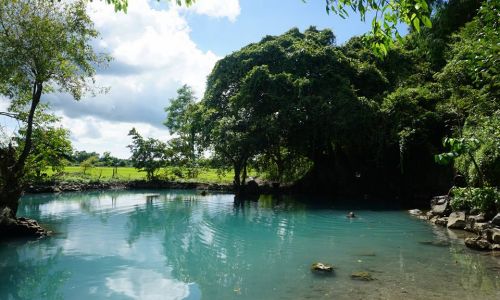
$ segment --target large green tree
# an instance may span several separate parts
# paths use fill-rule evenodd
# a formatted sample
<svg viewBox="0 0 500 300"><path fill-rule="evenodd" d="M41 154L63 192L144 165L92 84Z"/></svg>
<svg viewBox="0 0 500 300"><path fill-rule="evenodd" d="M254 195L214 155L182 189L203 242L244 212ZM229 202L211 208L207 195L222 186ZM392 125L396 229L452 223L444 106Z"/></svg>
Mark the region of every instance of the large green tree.
<svg viewBox="0 0 500 300"><path fill-rule="evenodd" d="M98 32L94 29L93 24L86 11L86 1L82 0L67 2L45 0L21 1L0 0L0 94L10 99L12 105L26 106L26 117L15 116L26 125L23 143L11 143L0 150L0 209L9 208L14 217L17 211L18 202L23 190L23 180L25 173L25 167L33 148L33 134L37 111L43 94L56 91L69 93L74 99L79 100L84 93L91 90L95 72L95 67L108 61L108 57L95 52L89 43L98 36ZM22 147L18 152L15 147Z"/></svg>
<svg viewBox="0 0 500 300"><path fill-rule="evenodd" d="M234 181L237 186L243 183L246 176L246 168L250 159L259 154L265 154L282 174L285 160L282 154L292 152L303 155L313 161L317 168L321 167L329 168L324 163L325 157L355 153L354 149L368 144L371 140L369 122L374 116L375 95L368 93L370 98L356 95L356 90L362 90L366 80L362 80L363 76L371 78L377 83L386 81L379 71L352 62L334 45L335 37L330 30L319 31L312 27L303 33L295 29L276 37L268 36L258 43L250 45L226 57L218 62L208 79L206 92L201 104L205 112L203 116L205 121L202 127L206 141L216 155L226 160L233 167L235 174Z"/></svg>

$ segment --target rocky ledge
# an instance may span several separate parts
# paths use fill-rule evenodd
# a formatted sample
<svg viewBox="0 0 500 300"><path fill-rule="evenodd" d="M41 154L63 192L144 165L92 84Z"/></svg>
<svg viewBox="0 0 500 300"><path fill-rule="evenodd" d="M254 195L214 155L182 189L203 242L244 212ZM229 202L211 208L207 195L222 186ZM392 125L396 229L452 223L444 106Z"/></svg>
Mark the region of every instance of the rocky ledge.
<svg viewBox="0 0 500 300"><path fill-rule="evenodd" d="M472 249L484 251L500 251L500 212L494 216L489 216L482 213L459 211L453 212L450 203L450 197L446 196L436 196L431 201L431 210L425 213L417 209L407 211L412 215L418 218L449 229L465 230L476 234L476 237L469 237L465 239L465 245Z"/></svg>
<svg viewBox="0 0 500 300"><path fill-rule="evenodd" d="M0 240L6 239L17 238L23 238L36 239L48 236L50 232L41 227L35 220L30 219L21 217L19 218L12 217L9 209L5 207L0 214Z"/></svg>

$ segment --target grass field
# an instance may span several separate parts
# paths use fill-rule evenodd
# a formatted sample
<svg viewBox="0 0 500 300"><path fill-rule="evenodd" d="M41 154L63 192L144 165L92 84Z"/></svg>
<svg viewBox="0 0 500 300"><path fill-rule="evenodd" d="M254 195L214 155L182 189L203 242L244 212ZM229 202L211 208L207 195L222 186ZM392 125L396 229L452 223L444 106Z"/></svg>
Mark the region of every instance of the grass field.
<svg viewBox="0 0 500 300"><path fill-rule="evenodd" d="M117 167L117 175L113 178L113 167L96 167L87 170L84 175L82 168L78 166L69 166L64 168L64 173L57 179L61 180L74 181L88 180L97 181L97 180L104 181L114 180L118 181L141 180L146 180L146 172L140 172L136 169L131 167ZM187 178L187 176L179 177L173 175L173 168L166 168L159 171L158 174L160 178L167 178L171 180L186 181L192 181L206 183L231 183L233 179L233 172L227 172L219 176L216 169L201 169L197 177L195 178ZM48 176L54 175L52 171L48 169L47 174ZM182 173L187 174L187 171Z"/></svg>

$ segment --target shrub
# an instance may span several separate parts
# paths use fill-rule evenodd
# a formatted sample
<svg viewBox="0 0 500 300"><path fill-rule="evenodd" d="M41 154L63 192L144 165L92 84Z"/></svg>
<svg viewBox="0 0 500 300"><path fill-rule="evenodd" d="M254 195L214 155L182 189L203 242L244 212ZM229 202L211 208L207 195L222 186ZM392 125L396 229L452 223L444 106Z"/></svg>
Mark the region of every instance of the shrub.
<svg viewBox="0 0 500 300"><path fill-rule="evenodd" d="M491 187L487 187L483 188L453 188L452 193L452 198L451 205L454 210L465 210L478 209L482 212L496 212L500 211L500 192L497 188Z"/></svg>

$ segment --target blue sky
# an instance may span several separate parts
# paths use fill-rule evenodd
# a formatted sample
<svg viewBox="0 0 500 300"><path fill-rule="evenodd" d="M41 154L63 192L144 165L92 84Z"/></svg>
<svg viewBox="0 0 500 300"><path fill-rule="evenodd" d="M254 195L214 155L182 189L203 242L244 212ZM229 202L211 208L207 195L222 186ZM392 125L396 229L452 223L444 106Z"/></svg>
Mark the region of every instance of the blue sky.
<svg viewBox="0 0 500 300"><path fill-rule="evenodd" d="M169 4L167 0L129 0L128 14L114 12L113 8L104 1L93 1L89 8L89 14L94 22L97 30L101 32L101 38L94 42L94 47L111 55L114 59L107 69L97 71L97 85L111 88L109 93L92 97L88 96L77 102L64 94L43 95L42 101L50 103L54 112L61 117L61 124L70 130L74 149L100 152L109 151L114 155L123 158L131 156L127 147L131 141L127 134L133 126L144 136L167 140L171 137L162 123L166 117L164 108L176 94L176 90L184 84L192 85L198 97L203 97L206 80L216 61L250 43L257 42L267 35L279 35L294 27L303 30L314 24L318 29L331 28L336 35L338 44L342 44L351 37L369 31L371 17L367 16L367 23L362 23L356 14L351 14L347 20L326 12L324 0L310 0L305 3L300 0L198 0L194 6L187 8ZM14 131L17 124L0 118L0 125ZM0 98L0 111L4 111L9 102Z"/></svg>
<svg viewBox="0 0 500 300"><path fill-rule="evenodd" d="M189 13L187 19L192 30L190 35L200 48L204 50L210 50L221 56L231 53L250 43L256 42L266 35L279 35L294 27L298 27L301 31L313 25L320 29L329 28L333 30L340 45L353 36L362 34L370 30L370 22L363 23L357 14L351 13L349 19L344 19L332 13L327 14L325 8L325 0L310 0L305 3L300 0L240 0L241 13L234 22L226 18L215 19L207 16Z"/></svg>

